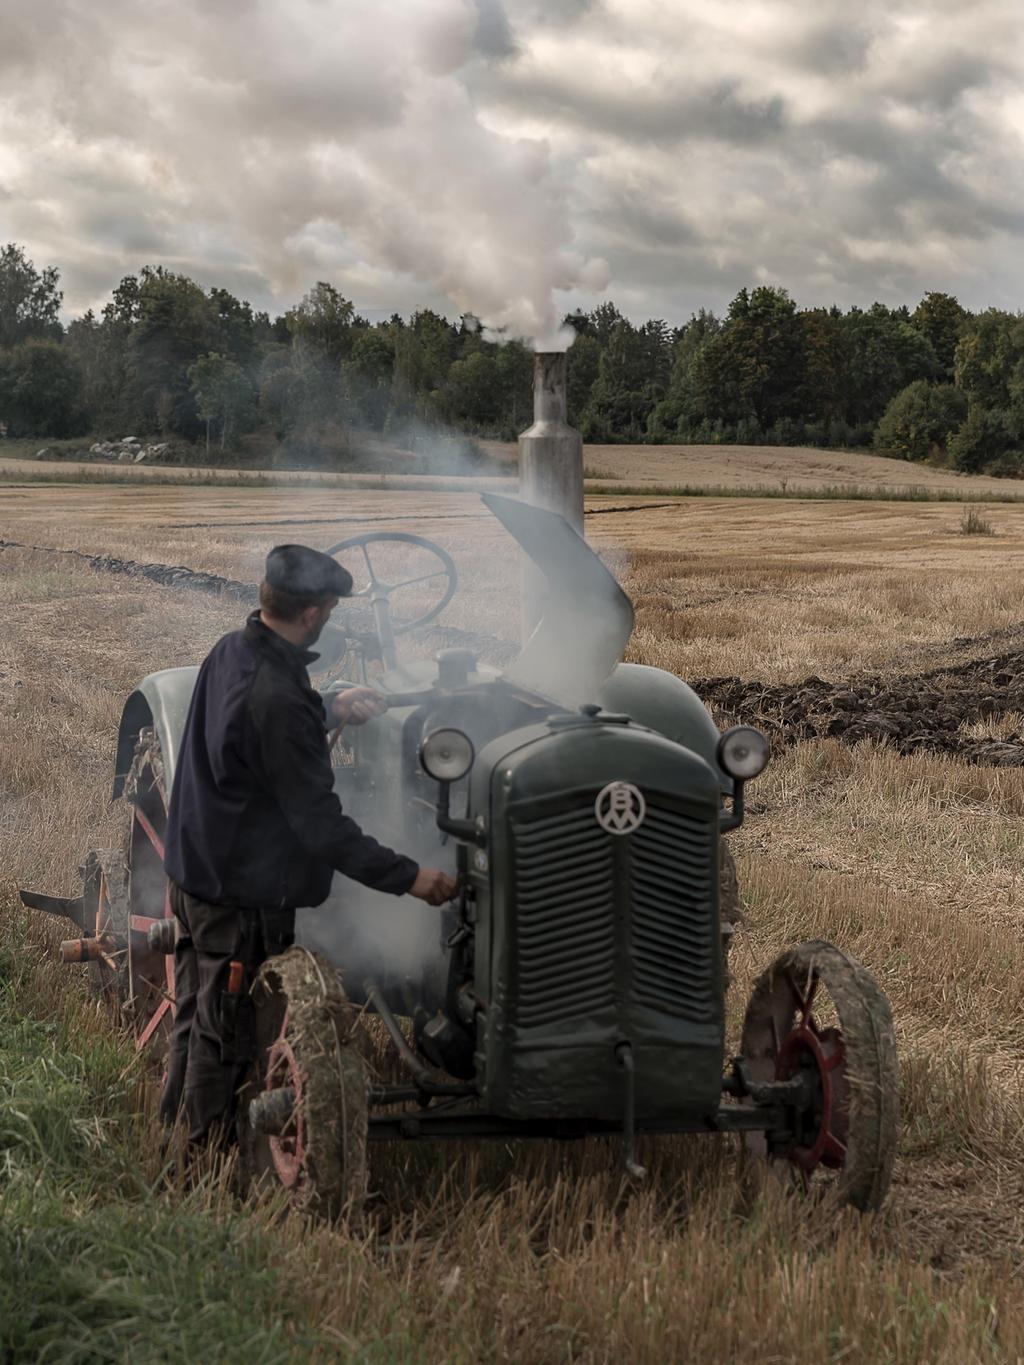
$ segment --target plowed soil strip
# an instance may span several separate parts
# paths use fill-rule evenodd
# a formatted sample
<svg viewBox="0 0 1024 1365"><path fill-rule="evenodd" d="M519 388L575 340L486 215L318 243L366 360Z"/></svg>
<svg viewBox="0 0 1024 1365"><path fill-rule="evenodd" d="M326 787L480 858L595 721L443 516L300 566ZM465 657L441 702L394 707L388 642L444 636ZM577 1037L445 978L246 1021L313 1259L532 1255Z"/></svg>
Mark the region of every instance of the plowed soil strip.
<svg viewBox="0 0 1024 1365"><path fill-rule="evenodd" d="M590 507L585 510L585 517L615 514L621 514L637 512L647 512L658 509L679 507L679 499L671 502L651 502L637 505L606 507Z"/></svg>
<svg viewBox="0 0 1024 1365"><path fill-rule="evenodd" d="M202 571L156 563L144 563L112 557L93 555L80 551L32 545L12 541L0 540L0 551L21 550L57 557L67 557L98 571L146 579L164 586L182 587L214 595L233 597L241 601L255 603L258 599L258 591L255 586Z"/></svg>
<svg viewBox="0 0 1024 1365"><path fill-rule="evenodd" d="M1009 712L1024 712L1024 653L1020 650L897 679L867 676L844 683L831 683L813 676L798 684L772 685L735 678L713 678L694 681L695 690L712 707L730 718L758 725L787 744L829 735L851 745L865 739L885 740L903 755L923 751L951 754L971 762L993 766L1024 767L1024 731L1008 733L1001 739L980 740L962 731L964 725L991 720Z"/></svg>

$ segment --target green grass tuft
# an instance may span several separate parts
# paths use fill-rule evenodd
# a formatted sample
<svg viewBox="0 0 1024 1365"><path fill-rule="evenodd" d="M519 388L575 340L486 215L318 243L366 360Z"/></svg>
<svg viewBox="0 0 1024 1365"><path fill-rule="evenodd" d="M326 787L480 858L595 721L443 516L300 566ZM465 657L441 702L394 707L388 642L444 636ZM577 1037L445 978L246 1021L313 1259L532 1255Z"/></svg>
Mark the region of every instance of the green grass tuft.
<svg viewBox="0 0 1024 1365"><path fill-rule="evenodd" d="M265 1216L235 1205L214 1182L187 1194L161 1188L159 1156L142 1145L154 1130L139 1109L139 1067L129 1042L110 1032L80 998L41 994L33 947L10 930L0 950L0 1361L245 1361L251 1364L308 1358L328 1343L302 1321L301 1295Z"/></svg>
<svg viewBox="0 0 1024 1365"><path fill-rule="evenodd" d="M980 514L974 507L965 509L960 522L960 534L967 536L992 536L996 534L995 528L991 522Z"/></svg>

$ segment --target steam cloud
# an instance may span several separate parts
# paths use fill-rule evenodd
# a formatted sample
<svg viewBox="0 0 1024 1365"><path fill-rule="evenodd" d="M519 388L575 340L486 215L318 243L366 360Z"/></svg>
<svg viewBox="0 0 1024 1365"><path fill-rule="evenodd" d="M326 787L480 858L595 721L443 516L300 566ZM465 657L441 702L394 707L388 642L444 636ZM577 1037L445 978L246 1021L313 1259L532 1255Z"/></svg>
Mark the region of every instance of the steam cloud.
<svg viewBox="0 0 1024 1365"><path fill-rule="evenodd" d="M607 570L564 522L542 509L526 507L510 499L489 497L491 511L548 576L550 591L542 622L517 660L503 672L507 678L573 709L580 702L598 700L604 683L625 649L633 623L632 607ZM442 976L441 915L408 897L398 900L338 878L327 905L299 915L299 940L324 952L346 972L347 990L358 996L364 976L374 976L381 985L398 977L416 978L432 967L437 980ZM371 720L365 730L367 751L373 754L373 785L342 797L345 809L369 833L427 865L454 871L454 842L439 835L430 808L398 807L394 797L401 781L402 753L374 742ZM504 577L518 583L518 565L496 519L492 531L471 556L452 545L460 570L478 569L485 555L487 582L465 581L462 591L472 594L475 627L501 637L509 631L502 604L516 595L517 585L496 593L495 586ZM479 714L464 704L459 719L479 751L490 740L522 723L504 712L501 703L491 699ZM405 563L393 559L388 565L389 576L396 581L422 571L422 563L411 557ZM436 787L426 784L429 802L436 798ZM412 655L403 639L402 659Z"/></svg>
<svg viewBox="0 0 1024 1365"><path fill-rule="evenodd" d="M343 280L360 303L388 273L403 283L405 308L426 289L477 315L489 329L553 344L561 314L555 291L604 287L606 266L573 250L565 197L544 139L502 134L486 124L474 102L465 74L483 52L502 46L501 12L468 0L381 0L358 6L335 0L245 0L227 7L197 0L151 6L112 0L99 7L84 0L13 0L5 9L0 62L0 230L46 246L45 259L63 263L64 222L94 249L75 269L76 294L111 286L119 272L100 244L120 238L120 250L232 284L242 292L292 301L316 276Z"/></svg>

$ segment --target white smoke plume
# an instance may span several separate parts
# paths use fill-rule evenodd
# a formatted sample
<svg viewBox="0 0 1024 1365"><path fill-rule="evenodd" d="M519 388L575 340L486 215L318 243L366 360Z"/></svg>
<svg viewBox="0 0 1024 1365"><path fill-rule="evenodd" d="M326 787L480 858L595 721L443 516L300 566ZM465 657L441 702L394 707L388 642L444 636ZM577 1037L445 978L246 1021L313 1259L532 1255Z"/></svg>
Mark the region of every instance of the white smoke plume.
<svg viewBox="0 0 1024 1365"><path fill-rule="evenodd" d="M608 676L622 656L632 628L632 609L610 576L569 527L540 509L516 510L510 499L503 510L521 545L547 577L550 589L541 624L518 659L497 663L497 671L514 683L573 711L579 703L598 701ZM380 983L432 973L434 980L443 980L442 915L407 897L398 900L337 877L329 903L299 916L299 940L322 951L346 973L346 988L357 996L367 975ZM426 865L456 871L454 841L438 832L432 809L437 797L437 785L422 776L418 795L410 784L406 755L387 719L377 719L347 736L355 751L355 768L340 771L339 791L344 808L368 833ZM460 577L460 590L437 624L455 624L465 603L480 646L473 650L486 671L491 644L514 635L520 570L515 542L489 510L463 523L461 532L449 524L436 532L454 558ZM526 723L516 702L491 696L478 709L461 700L456 713L427 710L424 733L438 724L460 724L481 752L486 744ZM422 549L373 547L376 571L393 583L412 579L435 566ZM431 656L437 647L403 634L398 639L400 664ZM395 620L437 599L437 584L422 584L422 602L394 601ZM464 789L455 787L452 811L463 814ZM359 556L341 556L362 583ZM420 677L433 683L436 673L431 663ZM336 613L337 624L344 629L345 606ZM431 535L431 527L420 522L416 530ZM408 686L400 674L391 685Z"/></svg>
<svg viewBox="0 0 1024 1365"><path fill-rule="evenodd" d="M62 239L77 264L68 292L71 306L100 302L123 271L124 255L188 270L261 300L289 304L315 277L341 279L354 291L389 277L404 289L404 308L427 292L479 317L491 332L553 342L561 314L558 291L604 287L607 267L574 251L564 190L545 140L503 134L488 126L471 96L471 71L494 27L475 0L378 0L363 6L340 0L242 0L232 5L193 0L138 5L127 0L15 0L5 5L0 55L0 233L45 249L44 262L62 264Z"/></svg>

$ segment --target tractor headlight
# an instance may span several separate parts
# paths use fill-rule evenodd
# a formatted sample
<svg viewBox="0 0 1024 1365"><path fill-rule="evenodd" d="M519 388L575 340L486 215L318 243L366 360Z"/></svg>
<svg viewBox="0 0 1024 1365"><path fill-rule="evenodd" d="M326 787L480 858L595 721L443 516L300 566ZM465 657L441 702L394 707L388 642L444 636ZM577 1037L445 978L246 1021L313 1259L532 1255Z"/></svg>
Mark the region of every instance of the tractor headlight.
<svg viewBox="0 0 1024 1365"><path fill-rule="evenodd" d="M420 744L419 755L421 766L430 777L440 782L450 783L458 781L470 771L475 758L475 751L471 740L466 734L456 728L440 728L427 735Z"/></svg>
<svg viewBox="0 0 1024 1365"><path fill-rule="evenodd" d="M750 726L735 726L723 733L717 745L717 757L719 765L729 776L739 781L746 781L757 777L767 765L770 755L769 741L761 732Z"/></svg>

